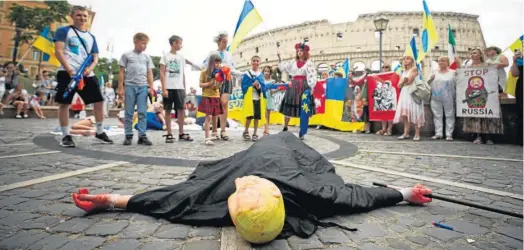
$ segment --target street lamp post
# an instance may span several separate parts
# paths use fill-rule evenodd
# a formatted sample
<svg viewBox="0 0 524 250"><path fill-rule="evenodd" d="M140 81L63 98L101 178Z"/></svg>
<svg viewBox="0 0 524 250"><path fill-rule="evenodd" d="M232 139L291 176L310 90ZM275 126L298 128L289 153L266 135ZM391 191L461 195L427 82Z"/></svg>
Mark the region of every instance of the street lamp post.
<svg viewBox="0 0 524 250"><path fill-rule="evenodd" d="M383 71L382 70L382 39L383 31L385 31L387 27L389 21L386 17L382 16L381 16L374 20L374 24L377 32L379 32L379 72Z"/></svg>

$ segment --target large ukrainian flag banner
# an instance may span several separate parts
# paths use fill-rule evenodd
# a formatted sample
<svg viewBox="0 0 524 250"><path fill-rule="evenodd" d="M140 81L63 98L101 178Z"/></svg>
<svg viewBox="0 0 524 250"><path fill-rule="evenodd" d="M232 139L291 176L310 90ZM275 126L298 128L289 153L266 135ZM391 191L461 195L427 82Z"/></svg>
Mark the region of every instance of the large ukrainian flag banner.
<svg viewBox="0 0 524 250"><path fill-rule="evenodd" d="M238 46L248 34L251 30L258 26L263 21L260 15L250 0L246 0L244 4L243 8L236 26L233 38L229 47L228 46L228 51L233 52L237 49Z"/></svg>
<svg viewBox="0 0 524 250"><path fill-rule="evenodd" d="M365 122L346 122L342 121L347 83L347 79L343 78L328 78L326 85L326 92L325 109L324 113L312 115L309 120L309 125L312 126L320 125L341 131L363 131L365 126ZM239 88L234 90L230 97L228 113L228 119L233 119L245 126L245 118L250 114L246 114L250 106L244 107L244 100L250 100L250 96L244 96L241 89ZM284 116L276 111L272 111L270 117L270 124L284 124ZM288 126L300 126L300 118L291 118ZM196 117L201 117L205 114L198 112ZM265 102L261 104L261 108L265 110ZM245 92L250 95L251 91ZM262 121L266 121L263 117ZM259 127L263 126L259 123ZM319 82L318 84L323 84Z"/></svg>
<svg viewBox="0 0 524 250"><path fill-rule="evenodd" d="M363 131L365 126L365 122L346 122L342 121L347 83L347 78L328 78L326 84L326 92L325 109L324 113L318 113L309 118L309 125L312 126L320 125L341 131L351 131L355 130L359 131ZM271 112L270 123L273 124L284 124L284 116L278 112ZM300 118L291 118L289 125L292 126L296 126L300 125ZM316 84L322 84L320 81Z"/></svg>
<svg viewBox="0 0 524 250"><path fill-rule="evenodd" d="M53 41L49 38L49 28L47 25L42 31L35 41L33 42L32 46L37 49L43 52L44 56L43 61L46 61L51 64L57 67L61 66L58 60L55 56L55 49Z"/></svg>

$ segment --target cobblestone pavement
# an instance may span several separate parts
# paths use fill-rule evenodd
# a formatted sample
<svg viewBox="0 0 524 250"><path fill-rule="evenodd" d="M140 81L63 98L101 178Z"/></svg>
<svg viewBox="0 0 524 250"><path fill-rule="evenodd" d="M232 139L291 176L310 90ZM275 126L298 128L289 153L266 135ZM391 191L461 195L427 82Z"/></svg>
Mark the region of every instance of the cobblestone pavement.
<svg viewBox="0 0 524 250"><path fill-rule="evenodd" d="M92 193L107 193L134 194L184 181L194 168L183 166L141 165L128 163L114 167L0 192L0 249L202 249L211 250L224 248L224 239L230 235L231 230L204 227L198 228L175 224L132 213L116 212L86 216L71 203L70 194L81 187L89 187ZM479 145L458 141L450 142L425 140L420 142L404 141L398 142L392 137L346 133L311 129L310 135L312 146L324 150L331 150L320 136L327 135L350 142L358 146L360 151L355 155L340 161L376 168L377 172L336 164L337 172L347 182L369 186L375 181L402 186L409 186L422 181L380 172L380 170L390 170L434 178L436 182L424 182L436 193L472 202L487 204L512 211L522 212L522 200L438 183L439 179L522 195L522 162L511 161L391 154L366 151L383 151L428 154L442 154L504 158L522 161L522 147L507 145ZM351 227L358 227L358 232L349 232L333 228L321 228L308 240L295 237L284 240L277 240L266 246L251 246L256 249L463 249L522 249L523 221L512 217L435 200L427 206L421 207L402 204L362 214L338 216L327 219ZM0 188L4 185L101 165L113 161L96 159L60 153L37 155L21 155L47 151L32 144L33 137L54 129L56 121L0 119ZM439 221L455 227L456 232L433 227L431 221ZM143 150L155 150L156 145ZM202 147L194 143L196 150Z"/></svg>

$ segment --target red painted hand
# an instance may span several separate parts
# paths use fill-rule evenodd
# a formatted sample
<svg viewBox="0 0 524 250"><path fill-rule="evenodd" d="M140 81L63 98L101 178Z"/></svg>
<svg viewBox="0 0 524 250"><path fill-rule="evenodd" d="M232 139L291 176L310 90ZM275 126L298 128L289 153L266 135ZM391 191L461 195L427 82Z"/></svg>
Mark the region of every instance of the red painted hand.
<svg viewBox="0 0 524 250"><path fill-rule="evenodd" d="M411 188L405 188L399 191L403 194L404 200L404 201L408 201L408 202L421 205L432 201L432 199L425 196L432 193L432 190L423 186L422 184L418 184Z"/></svg>

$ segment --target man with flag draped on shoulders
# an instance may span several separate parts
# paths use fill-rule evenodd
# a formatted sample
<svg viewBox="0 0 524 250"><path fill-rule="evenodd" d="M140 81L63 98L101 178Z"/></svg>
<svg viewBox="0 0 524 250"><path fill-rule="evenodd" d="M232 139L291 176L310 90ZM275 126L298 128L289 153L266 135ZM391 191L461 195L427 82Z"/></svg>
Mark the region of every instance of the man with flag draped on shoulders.
<svg viewBox="0 0 524 250"><path fill-rule="evenodd" d="M263 75L259 68L261 58L256 55L251 58L251 69L242 75L242 82L241 86L244 99L243 100L243 113L246 117L245 128L243 135L244 140L248 141L250 140L257 141L258 137L257 133L259 121L266 116L261 113L266 111L260 107L266 107L265 98L265 87ZM252 138L249 133L249 128L252 120L254 120L254 130Z"/></svg>

